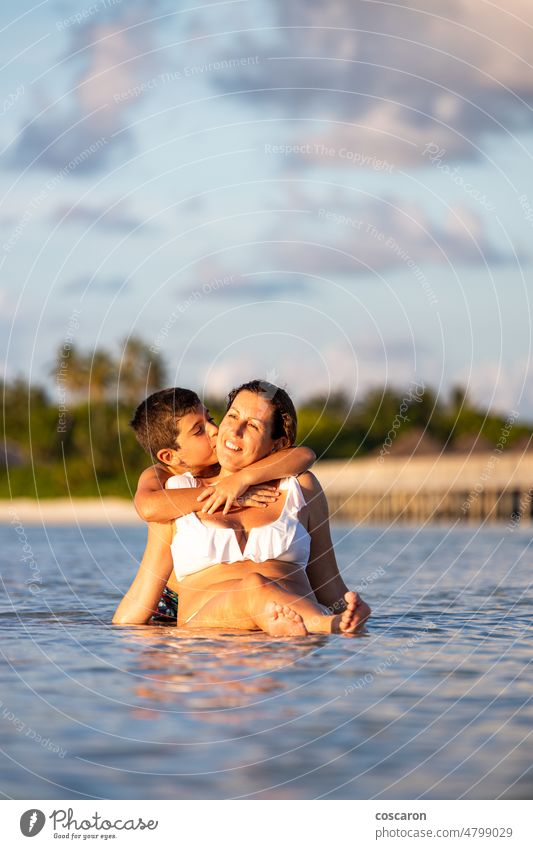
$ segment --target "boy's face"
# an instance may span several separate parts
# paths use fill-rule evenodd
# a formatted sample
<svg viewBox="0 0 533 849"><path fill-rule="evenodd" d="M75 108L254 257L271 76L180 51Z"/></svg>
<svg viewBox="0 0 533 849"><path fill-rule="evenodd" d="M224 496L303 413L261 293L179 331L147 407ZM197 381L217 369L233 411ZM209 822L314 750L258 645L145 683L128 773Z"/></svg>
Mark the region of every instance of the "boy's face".
<svg viewBox="0 0 533 849"><path fill-rule="evenodd" d="M192 472L203 469L217 462L216 443L218 428L205 406L201 405L194 410L180 417L178 421L178 436L177 441L178 445L174 451L165 450L159 453L172 456L159 457L162 461L171 466L183 466Z"/></svg>

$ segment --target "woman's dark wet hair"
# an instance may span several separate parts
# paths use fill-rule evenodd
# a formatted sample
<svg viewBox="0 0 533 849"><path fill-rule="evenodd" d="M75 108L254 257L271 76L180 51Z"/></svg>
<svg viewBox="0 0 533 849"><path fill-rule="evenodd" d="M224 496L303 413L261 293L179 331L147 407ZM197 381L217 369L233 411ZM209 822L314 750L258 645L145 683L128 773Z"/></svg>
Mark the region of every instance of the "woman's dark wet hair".
<svg viewBox="0 0 533 849"><path fill-rule="evenodd" d="M286 447L290 447L294 445L296 439L297 425L297 414L293 403L287 392L283 389L263 380L254 380L243 384L230 392L228 396L226 411L231 407L237 395L242 391L246 391L261 395L270 402L272 409L271 437L274 441L285 437L288 443Z"/></svg>

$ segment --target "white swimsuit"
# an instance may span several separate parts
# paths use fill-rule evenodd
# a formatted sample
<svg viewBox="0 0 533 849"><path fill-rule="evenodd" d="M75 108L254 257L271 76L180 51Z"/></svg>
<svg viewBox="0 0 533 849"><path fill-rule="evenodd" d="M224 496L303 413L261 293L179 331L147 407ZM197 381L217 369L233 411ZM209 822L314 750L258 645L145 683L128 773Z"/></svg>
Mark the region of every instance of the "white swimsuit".
<svg viewBox="0 0 533 849"><path fill-rule="evenodd" d="M286 502L279 518L268 524L250 529L244 552L240 547L234 529L204 524L194 512L174 520L177 533L173 537L171 547L174 569L177 580L219 563L234 563L247 560L259 563L269 560L278 560L292 564L297 568L305 569L308 563L310 551L310 535L298 519L298 514L306 503L296 477L282 479L279 489L287 491ZM165 486L170 489L196 487L196 479L189 473L168 478Z"/></svg>

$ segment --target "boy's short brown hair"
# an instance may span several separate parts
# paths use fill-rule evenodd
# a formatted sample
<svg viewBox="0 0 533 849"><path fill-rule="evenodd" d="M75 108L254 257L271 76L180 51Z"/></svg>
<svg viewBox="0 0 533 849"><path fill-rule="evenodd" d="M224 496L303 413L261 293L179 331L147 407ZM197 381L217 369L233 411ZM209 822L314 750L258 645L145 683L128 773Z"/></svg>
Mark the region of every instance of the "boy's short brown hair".
<svg viewBox="0 0 533 849"><path fill-rule="evenodd" d="M169 448L174 450L178 448L179 424L179 419L202 404L198 396L193 390L174 387L162 390L152 394L138 406L130 423L135 433L136 438L145 451L156 461L158 451Z"/></svg>

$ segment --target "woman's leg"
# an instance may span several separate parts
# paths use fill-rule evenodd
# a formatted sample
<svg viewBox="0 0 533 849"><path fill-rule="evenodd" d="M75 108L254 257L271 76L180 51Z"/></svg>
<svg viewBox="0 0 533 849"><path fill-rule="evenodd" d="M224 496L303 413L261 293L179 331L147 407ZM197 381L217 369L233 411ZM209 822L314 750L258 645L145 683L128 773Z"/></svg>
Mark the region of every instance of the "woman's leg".
<svg viewBox="0 0 533 849"><path fill-rule="evenodd" d="M260 629L272 635L316 633L352 633L361 622L361 618L357 616L357 597L355 593L347 593L347 609L343 614L336 616L325 614L324 609L316 602L283 588L275 581L270 580L258 573L250 573L241 580L238 587L219 593L208 601L185 623L187 627L229 627L247 630L255 630Z"/></svg>
<svg viewBox="0 0 533 849"><path fill-rule="evenodd" d="M264 584L274 585L262 576L253 573L235 582L233 587L219 592L214 595L209 591L211 597L203 603L196 613L189 617L182 625L188 628L210 627L215 628L224 627L242 630L263 630L270 634L279 636L288 635L298 636L308 634L301 617L291 609L287 602L293 600L294 595L275 585L279 591L275 595L277 601L273 603L271 595L267 598L262 591Z"/></svg>

